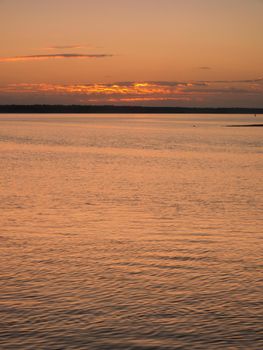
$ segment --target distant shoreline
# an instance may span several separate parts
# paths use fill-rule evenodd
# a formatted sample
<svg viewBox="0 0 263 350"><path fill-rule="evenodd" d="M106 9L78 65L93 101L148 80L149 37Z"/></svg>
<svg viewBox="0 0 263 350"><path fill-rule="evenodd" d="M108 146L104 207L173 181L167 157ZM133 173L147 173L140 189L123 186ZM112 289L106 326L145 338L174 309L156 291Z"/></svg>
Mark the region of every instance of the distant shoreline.
<svg viewBox="0 0 263 350"><path fill-rule="evenodd" d="M19 114L28 113L51 114L57 114L61 113L66 114L133 114L254 114L252 115L263 114L263 108L227 108L221 107L217 108L179 107L154 107L132 106L96 105L41 105L0 105L0 114L18 113Z"/></svg>
<svg viewBox="0 0 263 350"><path fill-rule="evenodd" d="M240 128L245 127L263 127L263 124L244 124L238 125L239 124L235 125L225 125L228 127L242 127Z"/></svg>

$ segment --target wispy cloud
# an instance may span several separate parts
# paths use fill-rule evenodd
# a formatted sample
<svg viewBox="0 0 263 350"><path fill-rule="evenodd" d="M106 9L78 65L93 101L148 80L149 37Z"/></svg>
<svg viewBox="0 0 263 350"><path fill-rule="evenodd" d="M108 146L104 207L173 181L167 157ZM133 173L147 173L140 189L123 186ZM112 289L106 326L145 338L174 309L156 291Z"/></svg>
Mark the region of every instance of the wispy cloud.
<svg viewBox="0 0 263 350"><path fill-rule="evenodd" d="M73 45L57 45L51 46L44 48L47 50L56 50L73 49L97 49L100 47L96 47L89 45L75 44Z"/></svg>
<svg viewBox="0 0 263 350"><path fill-rule="evenodd" d="M114 56L111 54L87 54L67 53L57 53L55 54L48 54L34 55L20 56L4 57L0 57L0 62L9 62L28 61L39 60L60 59L84 59L101 58L105 58Z"/></svg>
<svg viewBox="0 0 263 350"><path fill-rule="evenodd" d="M192 100L188 97L135 97L125 98L125 97L121 99L121 102L160 102L177 101L188 101ZM119 99L113 98L112 98L107 101L114 102L119 102Z"/></svg>
<svg viewBox="0 0 263 350"><path fill-rule="evenodd" d="M200 83L215 84L237 84L235 83L241 84L258 83L263 82L263 77L260 77L255 79L239 80L215 80L207 81L209 80L203 81L199 81Z"/></svg>

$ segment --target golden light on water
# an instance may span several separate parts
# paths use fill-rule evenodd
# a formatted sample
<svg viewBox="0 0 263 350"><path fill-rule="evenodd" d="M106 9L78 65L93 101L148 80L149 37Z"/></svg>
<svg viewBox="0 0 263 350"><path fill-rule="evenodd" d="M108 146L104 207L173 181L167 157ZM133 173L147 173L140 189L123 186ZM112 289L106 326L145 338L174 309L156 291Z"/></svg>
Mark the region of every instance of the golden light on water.
<svg viewBox="0 0 263 350"><path fill-rule="evenodd" d="M231 128L224 126L231 124L249 124L252 116L242 115L51 115L2 115L0 117L0 186L1 191L0 212L0 251L2 308L0 343L3 349L92 349L142 349L157 348L161 350L185 348L213 349L242 348L257 350L261 348L262 288L262 248L262 133L260 128ZM256 120L263 124L263 117L259 115Z"/></svg>
<svg viewBox="0 0 263 350"><path fill-rule="evenodd" d="M173 107L210 107L214 112L219 107L249 107L252 111L263 106L263 89L262 0L20 0L0 0L0 109L8 112L29 110L38 110L42 114L0 114L0 279L1 287L0 348L19 350L63 349L68 350L188 350L263 349L262 324L262 210L263 206L262 169L262 115L204 114L133 114L139 110L146 112L154 109L109 107L104 105ZM77 114L83 111L130 111L130 114ZM61 111L60 104L69 105L63 110L70 113L44 114L49 111Z"/></svg>

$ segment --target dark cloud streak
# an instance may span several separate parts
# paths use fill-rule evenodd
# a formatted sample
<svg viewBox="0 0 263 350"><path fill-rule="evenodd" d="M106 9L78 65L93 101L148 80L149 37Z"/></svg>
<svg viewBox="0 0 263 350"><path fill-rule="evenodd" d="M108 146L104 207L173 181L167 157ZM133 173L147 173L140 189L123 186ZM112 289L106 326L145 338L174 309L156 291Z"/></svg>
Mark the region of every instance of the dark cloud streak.
<svg viewBox="0 0 263 350"><path fill-rule="evenodd" d="M4 57L0 57L0 62L13 62L24 61L37 60L58 59L62 59L83 58L105 58L114 56L111 54L87 54L67 53L57 53L55 54L48 54L32 55L22 56Z"/></svg>
<svg viewBox="0 0 263 350"><path fill-rule="evenodd" d="M207 66L202 66L197 69L204 70L211 70L211 67Z"/></svg>

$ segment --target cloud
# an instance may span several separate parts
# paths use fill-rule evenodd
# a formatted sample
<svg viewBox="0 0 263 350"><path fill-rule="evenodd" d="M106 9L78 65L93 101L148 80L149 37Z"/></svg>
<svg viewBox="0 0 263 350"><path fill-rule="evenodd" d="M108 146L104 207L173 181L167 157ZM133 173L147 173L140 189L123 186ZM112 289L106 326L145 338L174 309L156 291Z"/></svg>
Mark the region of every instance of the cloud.
<svg viewBox="0 0 263 350"><path fill-rule="evenodd" d="M263 83L263 77L258 78L243 80L208 80L186 81L149 81L135 82L131 81L117 82L106 84L104 85L110 86L115 85L124 87L141 86L154 86L175 88L178 87L183 87L187 88L194 87L205 87L218 84L232 85L233 84L252 84Z"/></svg>
<svg viewBox="0 0 263 350"><path fill-rule="evenodd" d="M125 82L103 83L71 84L50 84L46 83L34 84L27 83L17 84L8 84L5 88L10 91L34 91L43 92L66 93L89 94L107 95L108 94L114 95L115 94L128 95L130 94L143 96L144 95L166 95L170 97L175 94L193 92L210 92L208 91L217 92L229 91L234 92L242 92L257 91L254 89L262 90L261 84L251 86L250 83L257 81L263 81L263 78L261 79L229 81L207 81L199 82L191 81L187 82L175 81L141 81L137 82L129 81ZM3 91L4 87L0 87L1 91ZM246 82L247 86L243 87ZM234 82L237 86L233 86Z"/></svg>
<svg viewBox="0 0 263 350"><path fill-rule="evenodd" d="M179 81L145 81L137 82L129 81L126 81L122 82L117 82L105 84L104 85L110 86L115 85L125 87L130 87L134 86L141 87L152 86L169 87L186 86L184 87L191 86L207 86L206 82L195 82L191 81L187 82Z"/></svg>
<svg viewBox="0 0 263 350"><path fill-rule="evenodd" d="M169 101L190 101L190 98L188 97L132 97L130 98L123 98L122 97L121 102L152 102ZM109 99L108 101L114 102L118 102L120 100L116 99Z"/></svg>
<svg viewBox="0 0 263 350"><path fill-rule="evenodd" d="M179 86L180 87L198 86L207 86L206 82L199 82L191 81L187 82L177 81L150 81L147 83L160 86L173 87Z"/></svg>
<svg viewBox="0 0 263 350"><path fill-rule="evenodd" d="M10 62L27 61L38 60L59 59L66 59L79 58L77 59L83 58L85 59L90 58L105 58L114 56L111 54L87 54L67 53L57 53L55 54L46 54L36 55L20 56L4 57L0 57L0 62Z"/></svg>
<svg viewBox="0 0 263 350"><path fill-rule="evenodd" d="M25 101L41 103L49 101L49 103L93 103L102 104L113 103L117 104L138 103L147 105L158 104L165 105L188 102L188 105L194 105L200 103L218 103L218 105L222 105L224 101L228 101L229 105L236 103L241 106L251 101L259 106L262 104L263 89L262 78L255 79L222 81L211 81L207 82L191 81L133 81L106 83L62 84L41 83L39 84L26 83L22 84L11 84L0 87L0 100L9 101Z"/></svg>
<svg viewBox="0 0 263 350"><path fill-rule="evenodd" d="M95 47L94 46L86 45L77 44L73 45L59 45L51 46L44 49L51 50L55 50L72 49L95 49ZM97 46L96 48L98 48Z"/></svg>
<svg viewBox="0 0 263 350"><path fill-rule="evenodd" d="M198 81L202 83L213 84L231 84L236 83L240 84L255 83L263 82L263 77L260 77L260 78L244 80L223 80L205 81Z"/></svg>

